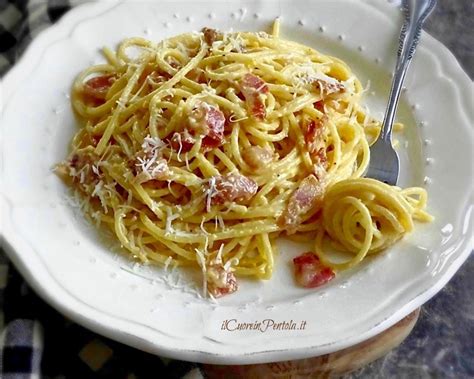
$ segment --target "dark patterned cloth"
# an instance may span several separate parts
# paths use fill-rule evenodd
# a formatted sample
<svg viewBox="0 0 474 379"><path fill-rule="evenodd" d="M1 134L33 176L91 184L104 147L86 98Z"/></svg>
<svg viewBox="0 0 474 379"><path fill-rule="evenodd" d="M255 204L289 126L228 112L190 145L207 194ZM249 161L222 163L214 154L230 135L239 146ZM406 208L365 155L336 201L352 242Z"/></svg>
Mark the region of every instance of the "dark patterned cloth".
<svg viewBox="0 0 474 379"><path fill-rule="evenodd" d="M47 1L21 0L0 0L0 75L4 74L10 66L14 63L34 37L44 29L59 19L65 12L71 8L71 3L67 0L51 0Z"/></svg>
<svg viewBox="0 0 474 379"><path fill-rule="evenodd" d="M49 378L76 378L80 379L95 378L182 378L187 374L186 378L203 378L198 367L193 363L164 359L132 348L98 335L68 320L40 299L31 291L17 272L8 264L0 251L2 263L0 265L0 279L6 276L8 285L0 290L0 305L3 301L4 326L0 339L0 379Z"/></svg>
<svg viewBox="0 0 474 379"><path fill-rule="evenodd" d="M53 379L72 378L126 378L203 379L203 374L199 364L166 359L145 353L98 335L66 319L34 294L9 262L0 248L0 379L49 378ZM471 298L474 291L474 259L470 258L444 290L431 301L423 307L420 319L413 332L400 347L372 364L349 376L354 378L474 378L474 326L472 319L474 312L474 303ZM56 21L73 6L84 1L78 0L51 0L47 1L23 0L0 0L0 76L4 74L18 58L29 43L38 33ZM457 7L463 7L472 11L472 0L464 0L459 2L443 2L438 6L439 20ZM464 44L457 34L454 40L462 46L471 46L469 50L464 51L466 68L472 76L472 39L467 37ZM454 24L473 23L468 12L457 12L454 16ZM442 24L430 19L433 25L452 25L445 18ZM444 42L449 44L449 32L442 31L441 35L448 39ZM465 31L472 36L472 30Z"/></svg>
<svg viewBox="0 0 474 379"><path fill-rule="evenodd" d="M201 369L194 363L166 359L151 355L98 335L68 320L36 296L26 284L18 273L8 262L3 252L0 251L0 379L67 378L87 379L92 378L170 378L202 379Z"/></svg>

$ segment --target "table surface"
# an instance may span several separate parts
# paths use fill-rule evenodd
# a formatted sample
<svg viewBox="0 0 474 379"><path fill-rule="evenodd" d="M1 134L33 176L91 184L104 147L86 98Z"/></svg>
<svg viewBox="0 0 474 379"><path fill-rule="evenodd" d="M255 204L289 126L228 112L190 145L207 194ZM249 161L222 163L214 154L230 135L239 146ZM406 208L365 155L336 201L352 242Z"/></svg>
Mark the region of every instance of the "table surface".
<svg viewBox="0 0 474 379"><path fill-rule="evenodd" d="M465 378L474 377L474 303L471 298L474 291L474 258L471 256L442 291L422 307L420 318L412 333L399 347L380 359L362 369L347 376L349 378ZM474 2L470 0L459 0L453 1L439 0L437 7L425 25L425 29L449 48L472 79L474 75L474 51L472 46L474 39Z"/></svg>

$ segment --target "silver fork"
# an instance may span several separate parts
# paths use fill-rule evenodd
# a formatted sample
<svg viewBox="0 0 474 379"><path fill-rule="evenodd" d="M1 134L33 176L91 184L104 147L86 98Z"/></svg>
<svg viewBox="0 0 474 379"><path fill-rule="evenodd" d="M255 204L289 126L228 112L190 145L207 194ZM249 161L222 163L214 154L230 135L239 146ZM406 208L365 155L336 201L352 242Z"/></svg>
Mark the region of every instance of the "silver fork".
<svg viewBox="0 0 474 379"><path fill-rule="evenodd" d="M398 52L397 61L395 69L387 107L384 118L381 131L377 140L370 148L370 161L366 176L393 185L397 184L399 173L399 157L392 145L392 132L393 124L404 79L409 65L413 56L420 37L422 25L435 6L437 0L403 0L402 3L405 16L405 20L401 30Z"/></svg>

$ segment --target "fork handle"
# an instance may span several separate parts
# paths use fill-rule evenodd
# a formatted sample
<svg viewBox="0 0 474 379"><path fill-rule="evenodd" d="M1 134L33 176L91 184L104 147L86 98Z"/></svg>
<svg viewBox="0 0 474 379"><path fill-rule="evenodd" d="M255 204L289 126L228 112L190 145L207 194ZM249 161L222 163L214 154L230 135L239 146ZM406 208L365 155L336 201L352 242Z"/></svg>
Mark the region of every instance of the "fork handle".
<svg viewBox="0 0 474 379"><path fill-rule="evenodd" d="M402 27L399 42L398 55L388 102L383 122L380 138L388 142L392 141L391 140L393 124L403 83L408 68L413 56L420 37L422 25L435 6L437 0L403 0L403 9L405 17L404 23Z"/></svg>

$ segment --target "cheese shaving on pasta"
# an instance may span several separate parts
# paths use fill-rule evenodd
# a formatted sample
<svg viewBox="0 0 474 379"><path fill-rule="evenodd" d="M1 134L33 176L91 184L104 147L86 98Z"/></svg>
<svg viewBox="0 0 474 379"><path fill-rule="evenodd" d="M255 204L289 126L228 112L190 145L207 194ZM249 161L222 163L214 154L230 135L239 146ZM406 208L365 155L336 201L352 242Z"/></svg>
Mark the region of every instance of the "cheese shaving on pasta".
<svg viewBox="0 0 474 379"><path fill-rule="evenodd" d="M425 211L426 193L422 188L399 189L362 177L369 161L369 144L380 130L380 122L372 118L360 103L364 88L344 62L297 43L280 39L278 21L271 34L246 32L224 33L208 28L199 33L186 33L157 43L141 38L129 38L121 42L116 51L104 49L106 63L87 68L74 81L71 98L72 106L83 124L72 140L72 150L68 158L57 166L57 173L87 201L86 214L113 231L124 248L138 260L173 266L194 266L202 271L204 290L215 298L237 290L237 277L270 278L274 269L275 239L282 235L316 241L317 264L337 270L355 266L365 257L388 247L413 228L413 220L429 221L430 217ZM334 263L325 252L324 240L331 240L340 249L355 255L345 263Z"/></svg>

